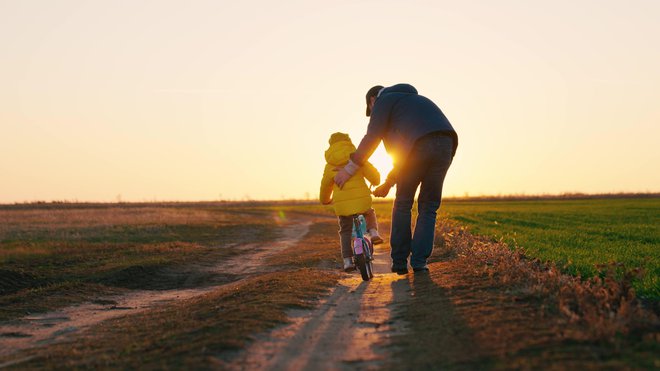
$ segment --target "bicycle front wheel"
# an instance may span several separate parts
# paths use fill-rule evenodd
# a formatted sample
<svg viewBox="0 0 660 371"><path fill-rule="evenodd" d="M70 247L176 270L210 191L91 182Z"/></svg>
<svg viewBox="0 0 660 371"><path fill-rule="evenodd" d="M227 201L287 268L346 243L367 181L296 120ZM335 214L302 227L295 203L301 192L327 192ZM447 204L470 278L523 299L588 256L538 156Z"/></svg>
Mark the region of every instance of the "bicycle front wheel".
<svg viewBox="0 0 660 371"><path fill-rule="evenodd" d="M355 261L356 265L359 270L364 281L368 281L370 278L370 272L371 270L369 268L370 262L368 262L364 253L355 256Z"/></svg>
<svg viewBox="0 0 660 371"><path fill-rule="evenodd" d="M373 270L373 265L372 260L368 260L366 263L366 268L369 279L371 279L374 277Z"/></svg>

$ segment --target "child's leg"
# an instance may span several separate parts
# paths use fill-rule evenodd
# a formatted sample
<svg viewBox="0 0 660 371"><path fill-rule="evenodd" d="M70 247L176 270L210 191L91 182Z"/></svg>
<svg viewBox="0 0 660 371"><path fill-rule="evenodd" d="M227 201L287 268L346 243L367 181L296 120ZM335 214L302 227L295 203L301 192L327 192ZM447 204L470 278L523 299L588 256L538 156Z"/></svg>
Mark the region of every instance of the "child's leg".
<svg viewBox="0 0 660 371"><path fill-rule="evenodd" d="M383 243L384 241L378 232L378 228L376 216L375 211L372 207L363 214L365 217L367 226L367 230L371 238L372 244L377 245Z"/></svg>
<svg viewBox="0 0 660 371"><path fill-rule="evenodd" d="M340 243L341 247L342 258L348 258L353 256L352 245L352 233L353 221L351 216L339 216L338 221L340 229L339 230Z"/></svg>
<svg viewBox="0 0 660 371"><path fill-rule="evenodd" d="M371 208L364 213L363 214L366 220L367 230L370 231L373 229L378 231L377 217L376 219L375 209Z"/></svg>

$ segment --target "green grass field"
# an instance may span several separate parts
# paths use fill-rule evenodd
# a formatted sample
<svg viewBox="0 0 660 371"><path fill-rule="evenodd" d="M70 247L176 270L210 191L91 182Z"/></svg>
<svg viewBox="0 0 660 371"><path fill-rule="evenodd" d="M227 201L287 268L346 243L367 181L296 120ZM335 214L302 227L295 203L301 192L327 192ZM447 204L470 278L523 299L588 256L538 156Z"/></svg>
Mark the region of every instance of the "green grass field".
<svg viewBox="0 0 660 371"><path fill-rule="evenodd" d="M614 262L621 263L628 269L640 267L645 270L642 279L633 283L640 297L657 301L660 297L660 212L660 198L604 199L511 201L447 201L442 204L442 213L468 227L473 233L503 239L511 246L519 246L524 248L528 256L553 261L568 272L588 277L597 274L600 270L597 265Z"/></svg>

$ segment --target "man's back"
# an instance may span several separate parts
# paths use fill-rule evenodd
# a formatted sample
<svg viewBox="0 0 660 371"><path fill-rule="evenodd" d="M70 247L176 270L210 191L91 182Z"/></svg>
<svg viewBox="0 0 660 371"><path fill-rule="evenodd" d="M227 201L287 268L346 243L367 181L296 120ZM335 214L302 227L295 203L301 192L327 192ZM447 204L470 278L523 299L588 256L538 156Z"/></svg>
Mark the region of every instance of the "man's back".
<svg viewBox="0 0 660 371"><path fill-rule="evenodd" d="M406 158L415 141L425 135L432 132L443 132L455 135L455 130L439 107L429 99L418 94L416 89L412 85L406 84L398 84L382 90L374 105L368 129L367 136L373 134L382 138L387 151L397 160Z"/></svg>

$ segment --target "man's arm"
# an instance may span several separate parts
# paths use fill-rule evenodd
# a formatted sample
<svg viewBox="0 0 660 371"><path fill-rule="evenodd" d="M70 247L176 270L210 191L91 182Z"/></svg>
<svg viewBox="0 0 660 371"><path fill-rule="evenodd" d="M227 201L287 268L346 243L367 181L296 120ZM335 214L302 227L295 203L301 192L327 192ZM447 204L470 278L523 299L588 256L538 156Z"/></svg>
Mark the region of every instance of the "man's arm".
<svg viewBox="0 0 660 371"><path fill-rule="evenodd" d="M390 104L387 99L381 98L374 106L371 115L366 134L361 141L356 151L350 155L349 163L342 169L337 174L334 179L335 183L341 188L345 183L368 159L373 153L381 141L384 137L387 127L389 118Z"/></svg>
<svg viewBox="0 0 660 371"><path fill-rule="evenodd" d="M351 156L351 161L361 167L369 158L373 153L384 137L389 118L389 103L383 98L379 101L374 106L367 129L367 132L361 141L356 151Z"/></svg>
<svg viewBox="0 0 660 371"><path fill-rule="evenodd" d="M368 180L371 185L379 185L380 183L380 174L376 168L369 162L368 161L364 163L363 169L364 177Z"/></svg>
<svg viewBox="0 0 660 371"><path fill-rule="evenodd" d="M392 185L396 184L398 180L398 176L400 172L402 165L401 163L394 163L394 165L392 169L388 174L385 181L386 182Z"/></svg>

